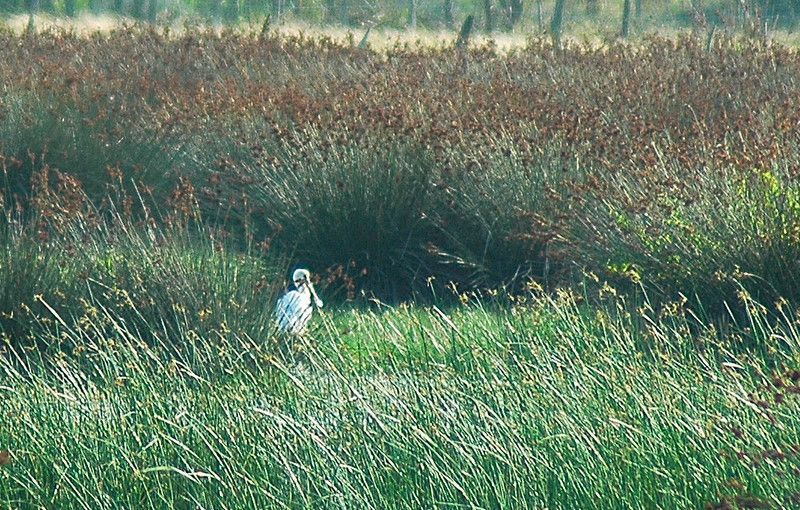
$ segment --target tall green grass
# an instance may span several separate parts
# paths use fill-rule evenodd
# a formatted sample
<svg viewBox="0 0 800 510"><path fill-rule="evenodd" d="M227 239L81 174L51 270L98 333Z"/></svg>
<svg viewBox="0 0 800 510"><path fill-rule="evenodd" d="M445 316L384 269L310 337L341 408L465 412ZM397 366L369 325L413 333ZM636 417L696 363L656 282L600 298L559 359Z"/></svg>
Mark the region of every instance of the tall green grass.
<svg viewBox="0 0 800 510"><path fill-rule="evenodd" d="M231 248L231 242L207 227L175 229L132 223L118 216L91 229L82 229L79 222L70 223L59 238L44 240L33 228L7 229L4 234L1 281L0 328L7 341L16 348L40 346L50 349L70 351L75 347L68 342L42 342L42 333L74 323L90 324L96 335L111 334L122 326L134 332L142 341L181 353L191 346L189 340L199 335L207 336L233 332L244 337L260 338L270 333L272 326L271 312L278 292L284 285L282 274L285 260L275 256L243 252Z"/></svg>
<svg viewBox="0 0 800 510"><path fill-rule="evenodd" d="M268 340L198 335L195 357L176 358L158 346L147 346L139 332L116 318L126 314L104 306L87 326L74 322L53 330L51 341L70 341L77 349L51 361L49 368L5 354L1 363L0 446L10 452L10 462L0 467L0 501L11 508L192 508L398 508L443 507L490 508L696 508L723 500L784 505L800 488L792 470L799 464L792 447L800 431L793 375L774 368L797 362L798 336L791 316L774 321L755 313L744 327L764 338L778 354L770 363L733 337L709 329L690 337L686 314L659 318L645 306L632 315L621 301L602 308L585 307L566 294L557 299L537 298L511 307L474 303L446 314L437 308L406 308L380 312L346 311L316 317L312 336L296 341L294 362L288 365L268 349ZM92 324L117 319L117 327L101 334Z"/></svg>

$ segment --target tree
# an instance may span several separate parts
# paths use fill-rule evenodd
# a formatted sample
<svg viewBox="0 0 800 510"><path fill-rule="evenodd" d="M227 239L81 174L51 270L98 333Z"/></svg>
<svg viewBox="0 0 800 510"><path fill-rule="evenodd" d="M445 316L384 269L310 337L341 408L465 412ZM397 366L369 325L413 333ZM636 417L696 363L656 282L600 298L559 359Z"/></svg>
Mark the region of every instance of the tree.
<svg viewBox="0 0 800 510"><path fill-rule="evenodd" d="M443 5L443 14L444 22L447 28L452 29L454 26L454 15L453 11L454 9L453 0L444 0Z"/></svg>
<svg viewBox="0 0 800 510"><path fill-rule="evenodd" d="M271 18L279 22L281 21L285 13L284 0L271 0Z"/></svg>
<svg viewBox="0 0 800 510"><path fill-rule="evenodd" d="M523 14L523 0L510 0L511 11L510 20L510 24L512 31L521 19Z"/></svg>
<svg viewBox="0 0 800 510"><path fill-rule="evenodd" d="M240 7L239 0L227 0L225 8L225 16L227 21L232 22L238 21L240 12Z"/></svg>
<svg viewBox="0 0 800 510"><path fill-rule="evenodd" d="M544 32L544 24L542 0L536 0L537 27L540 33Z"/></svg>
<svg viewBox="0 0 800 510"><path fill-rule="evenodd" d="M460 50L467 47L474 23L474 15L469 15L464 22L460 31L458 38L456 42L456 48Z"/></svg>
<svg viewBox="0 0 800 510"><path fill-rule="evenodd" d="M29 17L27 26L26 31L29 36L34 34L35 30L35 21L34 23L35 16L39 9L39 0L30 0L28 5L29 9Z"/></svg>
<svg viewBox="0 0 800 510"><path fill-rule="evenodd" d="M564 9L566 0L556 0L556 1L550 27L551 38L555 47L560 47L561 35Z"/></svg>
<svg viewBox="0 0 800 510"><path fill-rule="evenodd" d="M623 0L623 11L622 26L621 37L625 38L629 37L630 31L631 2L631 0Z"/></svg>
<svg viewBox="0 0 800 510"><path fill-rule="evenodd" d="M417 25L417 0L408 0L409 5L408 24L409 28L416 31Z"/></svg>
<svg viewBox="0 0 800 510"><path fill-rule="evenodd" d="M132 9L132 16L136 19L143 19L144 15L144 0L133 0Z"/></svg>
<svg viewBox="0 0 800 510"><path fill-rule="evenodd" d="M325 0L325 18L326 22L333 23L336 19L336 0Z"/></svg>
<svg viewBox="0 0 800 510"><path fill-rule="evenodd" d="M485 31L489 33L493 32L494 26L494 14L493 10L492 0L484 0L485 24Z"/></svg>

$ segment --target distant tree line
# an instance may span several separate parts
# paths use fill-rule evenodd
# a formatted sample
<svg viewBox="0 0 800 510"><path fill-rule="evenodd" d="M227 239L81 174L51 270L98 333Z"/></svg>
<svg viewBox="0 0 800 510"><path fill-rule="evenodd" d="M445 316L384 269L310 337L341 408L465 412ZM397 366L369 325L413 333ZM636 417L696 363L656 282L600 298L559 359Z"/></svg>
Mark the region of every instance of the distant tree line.
<svg viewBox="0 0 800 510"><path fill-rule="evenodd" d="M414 28L418 25L433 28L445 27L455 28L459 16L461 20L469 14L479 13L485 16L484 27L487 31L500 30L513 30L523 18L523 0L408 0L385 0L381 1L359 0L0 0L0 13L38 12L61 16L73 17L83 12L115 14L142 20L155 21L162 12L186 14L190 13L219 21L236 21L243 18L269 15L274 23L287 17L314 22L339 24L349 26L383 24L396 27L407 26Z"/></svg>
<svg viewBox="0 0 800 510"><path fill-rule="evenodd" d="M761 24L765 27L794 25L800 18L800 0L676 0L552 0L529 0L0 0L0 12L12 13L29 12L42 12L60 16L73 17L83 12L115 14L153 23L162 15L175 16L189 14L224 22L270 16L270 23L276 23L288 18L318 23L333 23L348 26L385 26L415 28L420 27L457 29L469 14L475 18L475 29L489 32L514 30L524 21L541 33L549 32L556 41L560 38L563 21L566 15L588 18L599 16L607 9L621 14L620 35L626 38L647 14L648 7L659 8L662 13L669 7L677 7L679 25L698 26L730 24L732 19Z"/></svg>

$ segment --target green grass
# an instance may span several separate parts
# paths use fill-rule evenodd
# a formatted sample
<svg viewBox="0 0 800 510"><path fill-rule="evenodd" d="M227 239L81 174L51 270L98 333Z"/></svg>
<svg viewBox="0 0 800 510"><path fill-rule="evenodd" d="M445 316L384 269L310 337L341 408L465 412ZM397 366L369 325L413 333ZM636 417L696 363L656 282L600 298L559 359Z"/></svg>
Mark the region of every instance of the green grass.
<svg viewBox="0 0 800 510"><path fill-rule="evenodd" d="M12 460L0 469L0 501L8 508L701 508L704 503L749 494L777 506L800 488L800 478L777 476L798 464L789 447L797 443L800 421L792 394L779 406L765 388L774 366L797 362L798 336L792 321L770 323L764 316L752 315L751 335L767 334L773 362L747 350L743 341L707 330L690 337L685 315L658 318L644 308L630 316L620 300L600 309L581 305L566 294L557 299L533 298L510 307L476 302L445 312L435 308L404 307L377 312L339 310L315 317L313 334L294 343L291 362L275 354L273 338L195 337L195 356L181 360L145 342L121 320L113 331L100 331L74 323L57 329L58 340L74 343L74 351L39 363L6 355L1 366L0 447L10 450ZM736 457L739 450L760 459L771 449L782 450L788 458L764 461L757 467ZM95 320L113 320L117 313L103 308ZM750 401L770 400L767 411Z"/></svg>
<svg viewBox="0 0 800 510"><path fill-rule="evenodd" d="M782 508L800 500L800 353L798 325L798 148L795 50L745 39L674 39L552 47L533 38L524 50L501 52L488 43L457 55L443 44L372 51L322 38L256 36L188 27L179 37L140 27L85 38L66 33L0 37L9 54L0 67L10 85L1 97L0 168L3 173L0 269L0 508L299 508L532 508ZM274 331L272 311L290 265L304 260L321 279L318 288L327 304L305 338L283 338Z"/></svg>

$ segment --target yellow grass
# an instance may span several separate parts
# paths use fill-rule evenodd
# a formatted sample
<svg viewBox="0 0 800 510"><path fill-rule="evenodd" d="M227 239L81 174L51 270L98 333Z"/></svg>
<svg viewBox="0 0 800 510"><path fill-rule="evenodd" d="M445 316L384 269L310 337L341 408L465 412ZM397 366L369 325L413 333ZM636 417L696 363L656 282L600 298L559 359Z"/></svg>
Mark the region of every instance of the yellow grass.
<svg viewBox="0 0 800 510"><path fill-rule="evenodd" d="M120 27L124 20L114 15L100 15L84 14L72 19L60 18L42 14L36 16L35 21L36 30L39 31L51 29L70 29L80 34L85 35L98 32L107 32L115 28ZM6 19L5 24L12 30L18 33L23 32L27 27L30 17L26 14L19 14Z"/></svg>
<svg viewBox="0 0 800 510"><path fill-rule="evenodd" d="M452 43L456 36L456 31L418 29L420 30L405 30L385 28L371 30L368 40L373 49L380 51L398 44L420 45L429 47ZM35 30L62 29L73 30L77 33L83 35L99 32L107 32L124 25L134 25L136 20L107 14L101 15L84 14L72 19L55 17L44 14L35 16ZM281 34L292 35L326 36L338 41L354 40L356 44L360 42L367 28L354 28L337 25L318 25L293 21L274 26L272 30ZM485 44L492 40L501 51L524 46L528 35L533 35L528 31L518 33L494 33L490 36L475 31L471 40L477 44ZM26 13L7 18L4 22L7 27L15 32L20 33L26 29L29 19ZM185 28L187 19L179 19L169 24L172 34L179 35ZM256 32L260 31L260 22L239 25L242 30ZM222 26L218 24L211 24L216 30L221 30ZM189 23L194 26L202 26L203 22Z"/></svg>
<svg viewBox="0 0 800 510"><path fill-rule="evenodd" d="M380 52L399 44L424 47L433 47L452 44L457 35L457 30L401 29L380 27L372 29L368 38L370 48ZM66 29L81 35L88 35L99 32L107 32L125 25L135 25L135 20L110 14L96 15L85 13L71 19L42 14L35 17L35 30ZM568 24L564 39L572 42L588 44L595 47L602 46L618 38L619 34L619 22L610 13L594 20L586 19ZM367 30L366 26L361 28L346 27L339 25L319 25L293 20L271 27L274 32L291 36L302 34L314 37L327 37L344 42L351 40L358 45ZM501 54L513 49L523 48L530 37L548 37L546 30L549 20L545 19L545 30L540 32L534 23L529 23L513 32L497 32L486 34L476 27L471 38L472 44L479 45L493 44ZM769 38L774 42L793 47L800 47L800 32L781 30L769 32ZM0 20L0 24L17 33L23 32L29 23L28 14L20 14ZM650 25L639 34L657 34L664 37L675 38L689 30L666 26ZM184 18L176 18L168 23L172 34L179 35L189 26L203 26L206 22ZM257 33L261 30L260 20L240 23L239 30ZM222 24L206 24L221 32ZM166 26L168 22L160 21L159 26Z"/></svg>

